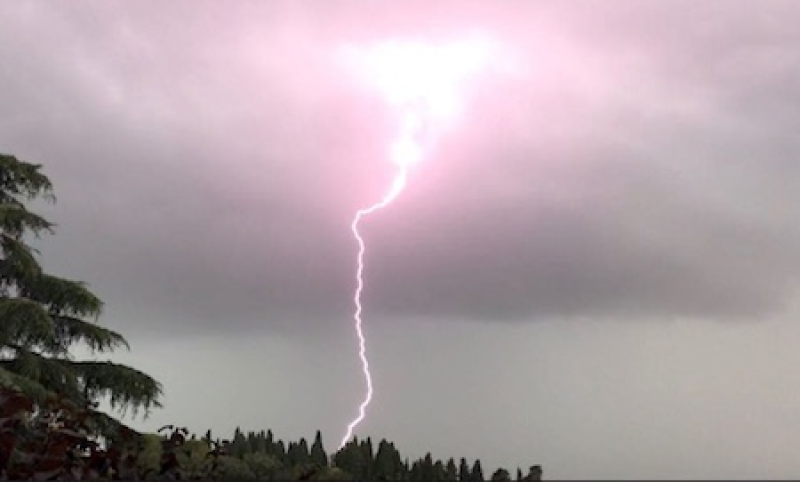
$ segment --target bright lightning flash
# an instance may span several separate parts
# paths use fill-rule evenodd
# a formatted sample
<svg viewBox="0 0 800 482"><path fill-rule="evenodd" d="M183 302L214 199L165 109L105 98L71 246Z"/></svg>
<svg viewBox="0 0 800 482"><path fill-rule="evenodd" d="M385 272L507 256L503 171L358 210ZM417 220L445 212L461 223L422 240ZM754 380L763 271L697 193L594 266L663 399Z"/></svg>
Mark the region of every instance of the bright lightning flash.
<svg viewBox="0 0 800 482"><path fill-rule="evenodd" d="M345 53L352 59L355 53L356 65L373 87L378 89L387 102L402 112L400 132L390 147L390 158L398 168L390 188L380 201L357 211L351 224L351 230L358 244L356 279L357 283L353 298L355 310L353 319L359 342L359 354L366 383L365 397L359 408L359 414L348 426L339 448L343 447L351 438L355 427L364 419L366 409L373 396L373 386L366 350L366 341L363 330L361 295L363 291L366 245L359 231L359 224L363 218L386 207L394 201L405 188L411 168L424 158L426 148L431 141L433 123L442 124L456 117L460 112L459 90L468 75L478 70L486 58L488 44L481 39L472 39L467 41L439 44L393 41L381 43L365 50L348 49Z"/></svg>

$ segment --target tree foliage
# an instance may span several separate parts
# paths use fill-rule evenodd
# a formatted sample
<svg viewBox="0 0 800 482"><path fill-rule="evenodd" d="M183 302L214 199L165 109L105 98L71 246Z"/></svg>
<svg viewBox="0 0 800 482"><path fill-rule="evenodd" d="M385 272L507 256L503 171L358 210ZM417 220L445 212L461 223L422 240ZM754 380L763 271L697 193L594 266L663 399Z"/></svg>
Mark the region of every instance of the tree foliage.
<svg viewBox="0 0 800 482"><path fill-rule="evenodd" d="M96 354L109 352L128 345L121 334L96 324L104 306L102 301L90 291L85 283L44 273L36 258L38 253L28 244L30 238L53 232L54 224L28 209L27 204L36 199L54 201L51 182L41 171L41 166L22 161L13 156L0 154L0 284L0 384L20 390L37 403L43 403L51 397L65 398L78 406L89 406L103 399L109 400L112 409L148 410L158 406L162 389L159 383L144 373L127 366L106 361L76 361L69 351L77 344L83 344Z"/></svg>

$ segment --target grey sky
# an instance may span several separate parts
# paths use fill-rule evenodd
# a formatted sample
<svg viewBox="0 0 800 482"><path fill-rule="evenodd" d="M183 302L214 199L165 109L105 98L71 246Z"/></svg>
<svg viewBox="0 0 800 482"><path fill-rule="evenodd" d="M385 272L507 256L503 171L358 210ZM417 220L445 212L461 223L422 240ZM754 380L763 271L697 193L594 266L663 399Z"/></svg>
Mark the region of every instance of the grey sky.
<svg viewBox="0 0 800 482"><path fill-rule="evenodd" d="M779 477L797 473L798 418L787 407L798 406L796 358L787 340L797 336L797 285L800 272L799 165L800 40L797 2L530 2L405 4L391 8L358 2L323 3L91 2L4 4L0 37L0 150L44 164L57 189L58 204L42 208L59 226L57 236L40 242L46 265L59 274L88 281L109 306L103 322L128 334L135 350L120 357L145 366L167 385L167 407L152 422L180 419L217 428L274 426L288 436L311 435L319 426L332 449L359 401L361 386L350 319L355 247L348 226L354 210L379 198L393 175L384 151L392 135L392 113L330 60L337 45L419 35L449 39L477 29L502 41L517 61L517 75L488 72L475 82L461 123L439 137L436 149L414 173L400 200L364 225L369 245L365 316L379 392L362 431L397 439L404 454L470 455L506 465L542 462L548 475L559 477ZM243 366L263 371L264 389L238 385L223 369L241 371ZM238 409L219 411L225 394L191 401L200 391L250 394ZM449 408L454 388L471 391L462 411ZM471 436L458 426L473 423L494 435Z"/></svg>

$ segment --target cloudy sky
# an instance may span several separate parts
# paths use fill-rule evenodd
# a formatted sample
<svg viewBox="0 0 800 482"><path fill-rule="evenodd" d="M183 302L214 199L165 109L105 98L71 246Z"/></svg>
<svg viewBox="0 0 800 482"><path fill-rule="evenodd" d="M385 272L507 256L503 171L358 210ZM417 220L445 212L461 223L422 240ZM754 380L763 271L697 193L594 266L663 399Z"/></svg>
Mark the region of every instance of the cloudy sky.
<svg viewBox="0 0 800 482"><path fill-rule="evenodd" d="M133 351L113 357L147 371L165 384L164 408L137 425L147 429L178 422L197 431L271 428L281 438L296 439L322 429L328 449L334 449L361 401L363 386L351 318L356 246L348 227L355 210L379 199L395 174L386 149L396 132L396 112L343 69L335 54L344 45L368 46L389 39L457 40L478 33L503 46L494 64L471 80L459 121L441 133L425 161L414 169L401 199L362 226L368 241L364 318L376 394L356 434L393 439L404 456L480 457L486 469L541 464L550 478L796 478L800 445L800 221L794 208L800 203L800 30L800 4L793 1L577 1L567 2L314 2L4 2L0 8L0 151L42 164L55 185L58 203L40 209L58 224L57 235L39 242L46 269L88 283L108 304L101 322L127 335Z"/></svg>

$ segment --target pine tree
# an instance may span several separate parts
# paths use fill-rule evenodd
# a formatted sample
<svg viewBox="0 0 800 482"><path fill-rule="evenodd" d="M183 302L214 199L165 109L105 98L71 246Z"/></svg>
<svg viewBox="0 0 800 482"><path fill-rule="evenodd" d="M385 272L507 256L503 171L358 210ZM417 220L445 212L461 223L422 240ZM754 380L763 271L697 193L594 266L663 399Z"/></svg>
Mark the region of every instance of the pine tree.
<svg viewBox="0 0 800 482"><path fill-rule="evenodd" d="M471 476L471 472L468 464L465 458L461 458L459 467L459 471L458 480L461 482L468 482L472 480Z"/></svg>
<svg viewBox="0 0 800 482"><path fill-rule="evenodd" d="M257 450L256 439L256 435L254 431L248 431L246 438L246 453L255 453Z"/></svg>
<svg viewBox="0 0 800 482"><path fill-rule="evenodd" d="M311 461L310 456L309 450L307 442L305 438L301 438L297 445L297 459L298 457L297 465L303 465L307 464Z"/></svg>
<svg viewBox="0 0 800 482"><path fill-rule="evenodd" d="M375 478L379 480L386 480L395 478L398 474L398 469L395 465L394 448L383 438L379 443L377 452L375 458L374 470L375 472Z"/></svg>
<svg viewBox="0 0 800 482"><path fill-rule="evenodd" d="M400 453L397 449L392 442L387 442L388 450L391 455L392 463L392 467L394 467L394 473L393 478L400 480L405 480L404 477L408 475L405 465L403 463L403 459L400 455Z"/></svg>
<svg viewBox="0 0 800 482"><path fill-rule="evenodd" d="M446 480L451 481L458 481L458 469L452 456L448 461L445 468L446 472Z"/></svg>
<svg viewBox="0 0 800 482"><path fill-rule="evenodd" d="M238 425L234 431L233 437L229 446L230 454L237 458L242 458L247 451L247 441L245 436Z"/></svg>
<svg viewBox="0 0 800 482"><path fill-rule="evenodd" d="M56 394L79 406L91 405L106 398L113 409L149 410L160 405L161 385L146 374L124 365L103 361L81 361L73 359L68 350L75 344L83 343L94 353L106 353L128 345L122 335L96 324L104 303L87 288L85 283L58 277L45 273L36 259L36 252L24 239L53 232L53 223L28 210L25 203L37 199L54 201L51 181L40 172L41 166L22 161L13 156L0 153L0 293L0 385L16 387L38 403ZM108 429L120 426L113 417L103 416L97 420L98 431L104 423Z"/></svg>
<svg viewBox="0 0 800 482"><path fill-rule="evenodd" d="M274 456L282 463L287 463L287 455L285 446L283 440L278 440L274 447L275 448L275 452Z"/></svg>
<svg viewBox="0 0 800 482"><path fill-rule="evenodd" d="M361 444L362 457L364 462L362 477L368 480L374 479L374 453L371 438L367 437Z"/></svg>
<svg viewBox="0 0 800 482"><path fill-rule="evenodd" d="M256 453L263 454L267 455L267 442L265 433L263 430L257 434L255 438L255 446L253 452Z"/></svg>
<svg viewBox="0 0 800 482"><path fill-rule="evenodd" d="M268 430L266 436L266 448L267 454L271 455L279 460L280 460L280 456L278 453L276 444L274 440L273 434L271 430Z"/></svg>
<svg viewBox="0 0 800 482"><path fill-rule="evenodd" d="M411 466L409 472L409 476L408 481L422 481L426 480L424 477L424 470L421 461L415 461Z"/></svg>
<svg viewBox="0 0 800 482"><path fill-rule="evenodd" d="M311 462L318 467L324 467L328 465L328 458L323 446L321 432L318 430L316 433L314 441L310 450L310 454Z"/></svg>
<svg viewBox="0 0 800 482"><path fill-rule="evenodd" d="M472 482L484 482L484 478L480 461L477 458L472 468L472 472L471 479Z"/></svg>
<svg viewBox="0 0 800 482"><path fill-rule="evenodd" d="M438 481L443 481L447 480L447 475L444 464L441 460L436 460L433 467L433 480Z"/></svg>
<svg viewBox="0 0 800 482"><path fill-rule="evenodd" d="M352 441L348 443L334 455L334 465L339 468L348 473L358 480L364 480L365 461L363 453L361 449L361 445L355 437Z"/></svg>
<svg viewBox="0 0 800 482"><path fill-rule="evenodd" d="M421 462L422 471L423 479L429 481L434 480L434 464L433 459L431 453L427 453Z"/></svg>
<svg viewBox="0 0 800 482"><path fill-rule="evenodd" d="M288 465L293 466L298 465L301 461L301 456L299 453L299 444L290 441L287 448L286 457Z"/></svg>

